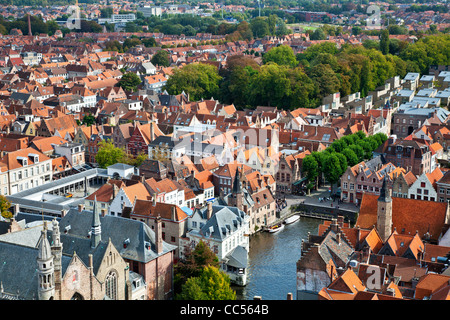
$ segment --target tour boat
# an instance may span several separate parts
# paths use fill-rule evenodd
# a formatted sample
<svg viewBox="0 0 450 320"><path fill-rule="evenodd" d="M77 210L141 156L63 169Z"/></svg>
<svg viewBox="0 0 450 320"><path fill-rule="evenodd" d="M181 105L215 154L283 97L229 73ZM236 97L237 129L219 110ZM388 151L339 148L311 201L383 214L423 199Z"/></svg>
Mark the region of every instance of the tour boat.
<svg viewBox="0 0 450 320"><path fill-rule="evenodd" d="M299 215L294 215L288 218L284 221L286 225L287 224L291 224L297 221L300 217Z"/></svg>
<svg viewBox="0 0 450 320"><path fill-rule="evenodd" d="M268 232L273 233L277 232L283 229L284 229L284 225L282 224L278 224L276 225L275 225L271 227L268 228Z"/></svg>

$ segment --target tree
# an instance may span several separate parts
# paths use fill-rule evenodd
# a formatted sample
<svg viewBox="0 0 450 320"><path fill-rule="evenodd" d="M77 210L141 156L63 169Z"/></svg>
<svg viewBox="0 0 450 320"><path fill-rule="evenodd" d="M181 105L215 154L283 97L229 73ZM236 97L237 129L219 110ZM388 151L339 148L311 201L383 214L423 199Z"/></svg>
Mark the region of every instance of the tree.
<svg viewBox="0 0 450 320"><path fill-rule="evenodd" d="M306 172L306 176L308 180L314 187L314 189L317 185L317 180L319 173L318 163L313 155L307 155L303 160L302 165L302 169L305 174Z"/></svg>
<svg viewBox="0 0 450 320"><path fill-rule="evenodd" d="M82 120L82 124L87 124L85 125L90 126L94 124L95 124L96 119L95 118L92 114L87 114L89 115L85 115Z"/></svg>
<svg viewBox="0 0 450 320"><path fill-rule="evenodd" d="M203 98L208 99L215 96L217 97L219 93L219 83L222 78L219 76L217 68L212 65L200 63L192 63L180 68L175 68L172 74L166 83L165 88L169 94L180 94L183 92L188 93L191 101L197 101Z"/></svg>
<svg viewBox="0 0 450 320"><path fill-rule="evenodd" d="M170 66L169 55L169 53L165 50L160 50L152 57L151 62L152 64L156 66L161 66L166 67Z"/></svg>
<svg viewBox="0 0 450 320"><path fill-rule="evenodd" d="M334 93L339 92L340 86L340 81L336 74L333 70L330 65L326 64L320 64L313 67L308 71L308 75L315 84L317 89L318 98L321 99L326 96Z"/></svg>
<svg viewBox="0 0 450 320"><path fill-rule="evenodd" d="M293 50L290 46L286 45L282 45L277 47L271 48L268 52L264 54L263 59L263 63L265 64L269 62L273 62L278 64L279 65L285 65L291 67L297 66L298 62L295 55Z"/></svg>
<svg viewBox="0 0 450 320"><path fill-rule="evenodd" d="M14 216L13 215L9 210L10 206L11 208L11 203L4 195L0 195L0 212L2 217L6 219L10 219Z"/></svg>
<svg viewBox="0 0 450 320"><path fill-rule="evenodd" d="M145 47L154 47L158 44L157 43L154 37L149 37L151 38L145 38L141 39L142 45L143 43Z"/></svg>
<svg viewBox="0 0 450 320"><path fill-rule="evenodd" d="M104 169L111 165L122 162L122 160L126 157L126 153L123 149L115 147L112 142L108 141L101 141L99 144L99 149L95 157L95 159L99 166Z"/></svg>
<svg viewBox="0 0 450 320"><path fill-rule="evenodd" d="M380 40L380 51L385 55L389 53L389 32L387 29L383 29L381 33Z"/></svg>
<svg viewBox="0 0 450 320"><path fill-rule="evenodd" d="M323 29L322 28L318 28L310 35L310 39L313 40L326 40L327 37Z"/></svg>
<svg viewBox="0 0 450 320"><path fill-rule="evenodd" d="M324 171L325 177L330 184L331 184L332 192L333 194L335 184L339 181L341 176L346 169L348 167L342 168L341 165L340 160L338 155L342 155L341 154L334 152L333 152L326 156L324 166Z"/></svg>
<svg viewBox="0 0 450 320"><path fill-rule="evenodd" d="M342 153L346 158L349 166L351 166L351 167L359 163L360 162L358 156L349 146L342 151Z"/></svg>
<svg viewBox="0 0 450 320"><path fill-rule="evenodd" d="M236 293L230 286L230 280L228 275L221 271L216 267L210 266L206 266L198 277L190 277L182 287L182 291L176 298L180 300L236 300Z"/></svg>
<svg viewBox="0 0 450 320"><path fill-rule="evenodd" d="M174 279L174 288L176 293L179 292L182 286L189 278L194 277L199 277L204 267L208 266L219 267L219 262L218 258L210 248L201 240L192 251L190 247L185 247L184 259L179 261L175 266L174 271L175 276Z"/></svg>
<svg viewBox="0 0 450 320"><path fill-rule="evenodd" d="M119 81L118 84L122 88L127 91L135 91L137 90L137 86L141 83L141 81L140 77L136 74L132 72L128 72L123 75Z"/></svg>
<svg viewBox="0 0 450 320"><path fill-rule="evenodd" d="M255 38L262 38L270 34L269 25L267 22L266 18L261 17L257 17L253 19L252 19L250 23L252 32L254 37Z"/></svg>

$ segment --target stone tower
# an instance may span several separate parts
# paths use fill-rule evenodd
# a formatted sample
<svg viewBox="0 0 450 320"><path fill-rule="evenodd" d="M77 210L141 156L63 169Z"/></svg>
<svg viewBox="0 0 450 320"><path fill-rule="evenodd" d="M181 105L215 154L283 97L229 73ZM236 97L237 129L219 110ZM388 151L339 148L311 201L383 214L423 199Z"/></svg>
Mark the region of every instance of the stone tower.
<svg viewBox="0 0 450 320"><path fill-rule="evenodd" d="M44 224L38 244L38 255L37 259L38 267L37 271L38 277L38 300L47 300L54 299L55 293L54 268L54 258L51 249L50 244L47 238L47 226L44 220Z"/></svg>
<svg viewBox="0 0 450 320"><path fill-rule="evenodd" d="M377 230L383 242L384 243L392 233L392 200L389 187L388 186L388 181L386 175L384 178L382 187L380 191L380 195L378 199L377 206Z"/></svg>
<svg viewBox="0 0 450 320"><path fill-rule="evenodd" d="M233 183L231 197L230 196L228 205L236 207L241 210L242 210L243 204L243 195L241 185L240 177L240 173L238 167L236 167L236 171Z"/></svg>

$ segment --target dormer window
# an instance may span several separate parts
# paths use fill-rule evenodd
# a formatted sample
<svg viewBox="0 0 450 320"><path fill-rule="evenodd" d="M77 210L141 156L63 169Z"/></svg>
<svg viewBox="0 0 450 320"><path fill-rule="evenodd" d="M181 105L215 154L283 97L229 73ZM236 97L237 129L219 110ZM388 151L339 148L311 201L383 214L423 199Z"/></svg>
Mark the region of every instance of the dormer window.
<svg viewBox="0 0 450 320"><path fill-rule="evenodd" d="M39 163L39 155L37 154L32 153L28 154L28 156L33 162L34 163Z"/></svg>
<svg viewBox="0 0 450 320"><path fill-rule="evenodd" d="M19 156L18 158L17 156L17 161L23 166L27 166L28 164L28 159L25 157L23 157Z"/></svg>

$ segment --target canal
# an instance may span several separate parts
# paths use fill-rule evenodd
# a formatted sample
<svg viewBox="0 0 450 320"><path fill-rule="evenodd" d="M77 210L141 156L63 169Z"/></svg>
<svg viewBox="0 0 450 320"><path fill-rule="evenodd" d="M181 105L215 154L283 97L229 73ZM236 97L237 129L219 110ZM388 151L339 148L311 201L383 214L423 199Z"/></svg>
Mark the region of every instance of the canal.
<svg viewBox="0 0 450 320"><path fill-rule="evenodd" d="M296 299L296 263L300 257L302 239L307 239L308 231L312 234L317 234L318 227L322 222L322 220L312 218L302 217L293 224L286 225L284 229L276 233L261 232L255 235L251 236L250 241L249 262L247 272L247 286L243 287L233 287L239 300L251 300L256 296L260 296L264 300L285 300L289 292L293 294L293 298Z"/></svg>

